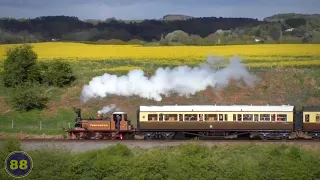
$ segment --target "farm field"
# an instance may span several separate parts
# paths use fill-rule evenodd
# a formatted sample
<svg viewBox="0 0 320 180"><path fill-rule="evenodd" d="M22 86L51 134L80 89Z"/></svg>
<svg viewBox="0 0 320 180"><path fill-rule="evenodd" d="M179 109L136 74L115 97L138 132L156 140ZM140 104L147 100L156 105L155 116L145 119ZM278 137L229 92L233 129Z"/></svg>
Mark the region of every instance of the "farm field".
<svg viewBox="0 0 320 180"><path fill-rule="evenodd" d="M250 67L273 67L278 66L291 67L320 66L320 44L274 44L270 45L266 44L256 45L244 45L222 46L158 46L150 47L134 45L106 45L90 44L74 43L52 42L40 43L31 44L38 55L39 60L45 60L64 59L72 61L97 60L106 60L117 61L115 60L130 61L144 63L153 63L169 65L195 65L205 61L207 57L211 55L216 56L223 56L227 57L234 56L239 56L243 61L243 63ZM8 47L12 47L17 45L0 45L0 60L4 58L5 51Z"/></svg>

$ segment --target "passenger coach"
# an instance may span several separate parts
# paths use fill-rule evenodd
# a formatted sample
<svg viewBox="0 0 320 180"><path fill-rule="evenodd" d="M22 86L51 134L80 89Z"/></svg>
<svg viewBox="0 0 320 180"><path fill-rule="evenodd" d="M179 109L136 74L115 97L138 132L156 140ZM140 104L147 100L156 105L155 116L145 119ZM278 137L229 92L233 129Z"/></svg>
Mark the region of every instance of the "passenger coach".
<svg viewBox="0 0 320 180"><path fill-rule="evenodd" d="M302 108L303 116L303 120L302 131L306 133L309 137L310 136L315 139L319 139L320 137L320 106L306 106Z"/></svg>
<svg viewBox="0 0 320 180"><path fill-rule="evenodd" d="M267 105L265 106L241 105L226 106L210 105L202 105L180 106L140 106L137 124L139 131L144 133L146 139L168 138L169 139L180 136L199 136L203 137L218 136L226 137L224 136L237 137L243 135L257 136L264 139L271 137L288 138L294 129L294 125L293 124L295 107L290 105L272 106Z"/></svg>

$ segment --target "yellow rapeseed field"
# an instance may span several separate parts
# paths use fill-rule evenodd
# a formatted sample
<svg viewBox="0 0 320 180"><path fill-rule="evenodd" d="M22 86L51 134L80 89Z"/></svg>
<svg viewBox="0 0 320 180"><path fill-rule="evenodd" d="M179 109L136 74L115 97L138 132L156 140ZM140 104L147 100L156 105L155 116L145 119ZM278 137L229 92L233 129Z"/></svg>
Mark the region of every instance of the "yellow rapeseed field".
<svg viewBox="0 0 320 180"><path fill-rule="evenodd" d="M195 61L197 62L204 61L208 55L231 56L235 55L240 57L251 66L264 66L277 65L281 64L285 66L316 65L320 65L320 44L314 44L266 45L244 45L222 46L155 46L151 47L128 45L104 45L90 44L74 43L51 42L47 43L36 43L32 45L40 60L66 59L71 60L131 60L148 62L149 61L170 63L175 64L182 61L187 62ZM5 51L8 47L12 47L17 45L0 45L0 59L4 59Z"/></svg>

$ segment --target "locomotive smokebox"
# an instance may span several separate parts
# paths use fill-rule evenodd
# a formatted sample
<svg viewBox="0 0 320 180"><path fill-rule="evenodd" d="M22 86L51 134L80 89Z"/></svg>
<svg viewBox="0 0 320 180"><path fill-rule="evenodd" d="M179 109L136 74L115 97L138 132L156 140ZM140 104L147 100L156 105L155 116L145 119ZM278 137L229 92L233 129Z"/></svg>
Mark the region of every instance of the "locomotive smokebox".
<svg viewBox="0 0 320 180"><path fill-rule="evenodd" d="M98 112L97 119L102 120L103 118L103 116L99 110Z"/></svg>

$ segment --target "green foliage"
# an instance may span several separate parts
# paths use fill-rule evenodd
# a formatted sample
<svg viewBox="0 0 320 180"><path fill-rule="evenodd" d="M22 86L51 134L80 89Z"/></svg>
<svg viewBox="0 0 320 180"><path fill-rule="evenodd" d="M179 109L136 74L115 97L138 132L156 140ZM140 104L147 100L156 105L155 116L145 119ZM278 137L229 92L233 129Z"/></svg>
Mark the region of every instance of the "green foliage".
<svg viewBox="0 0 320 180"><path fill-rule="evenodd" d="M37 77L38 71L36 64L37 54L32 50L32 46L28 45L22 45L8 50L6 54L7 57L4 61L4 85L7 87L13 87L17 85L19 85L25 82L29 81L33 82L38 80L38 75Z"/></svg>
<svg viewBox="0 0 320 180"><path fill-rule="evenodd" d="M50 86L63 87L69 85L73 82L74 82L76 78L74 74L71 66L69 63L63 61L55 60L57 61L53 61L40 64L43 82L44 83Z"/></svg>
<svg viewBox="0 0 320 180"><path fill-rule="evenodd" d="M44 83L50 86L63 87L69 85L77 79L73 73L72 68L69 63L61 61L55 61L43 63L37 63L37 54L32 50L32 46L28 45L22 45L8 50L6 58L4 62L4 70L3 77L4 87L11 88L11 92L9 96L9 102L12 106L18 110L22 110L27 111L33 109L43 109L46 105L49 99L45 94L45 89L40 85Z"/></svg>
<svg viewBox="0 0 320 180"><path fill-rule="evenodd" d="M117 144L117 145L98 150L74 154L62 149L47 149L28 152L31 156L35 165L31 173L25 179L67 179L88 179L90 180L109 179L139 180L150 179L160 180L165 179L188 179L192 180L201 179L216 179L220 180L225 179L254 180L277 179L285 180L294 179L315 179L320 177L320 154L312 151L307 151L295 146L281 145L225 145L209 147L192 144L181 145L174 147L167 147L151 149L130 149L124 145ZM0 171L0 177L5 177L6 175L4 171Z"/></svg>
<svg viewBox="0 0 320 180"><path fill-rule="evenodd" d="M307 22L306 19L300 18L289 18L291 19L286 19L285 22L286 24L293 28L296 28L303 25L306 25Z"/></svg>
<svg viewBox="0 0 320 180"><path fill-rule="evenodd" d="M0 152L0 158L1 162L4 162L6 157L7 157L8 154L14 151L20 151L21 149L20 145L21 145L19 140L14 137L9 137L4 141L3 146L0 150L1 154ZM0 167L2 167L3 164L1 163Z"/></svg>
<svg viewBox="0 0 320 180"><path fill-rule="evenodd" d="M50 100L49 99L45 94L45 88L37 84L29 83L28 82L21 85L16 86L16 88L12 89L12 90L9 96L9 102L12 106L18 110L27 111L33 109L42 109L46 107L46 103Z"/></svg>
<svg viewBox="0 0 320 180"><path fill-rule="evenodd" d="M8 155L14 151L21 151L21 149L20 145L21 145L19 140L13 137L8 137L10 138L5 139L3 143L0 147L1 147L0 152L0 160L2 163L0 163L0 179L2 180L6 180L13 179L7 173L4 166L5 164L3 163L7 157Z"/></svg>
<svg viewBox="0 0 320 180"><path fill-rule="evenodd" d="M30 152L29 154L32 158L34 166L32 172L25 178L27 179L38 180L44 179L44 178L48 180L66 180L66 179L70 180L75 179L72 173L69 172L71 172L72 162L70 157L71 155L72 154L64 149L60 149L53 147L55 148L46 148L42 150L38 150Z"/></svg>

